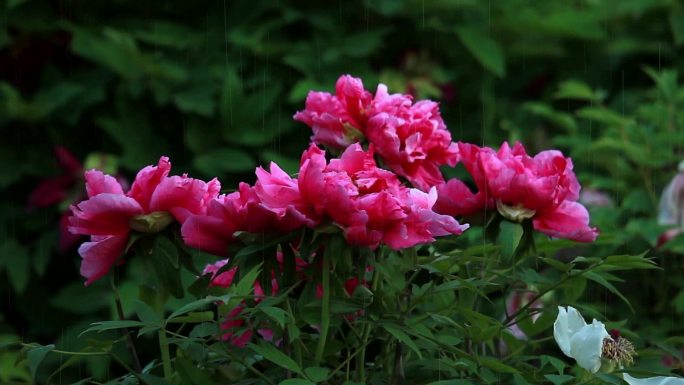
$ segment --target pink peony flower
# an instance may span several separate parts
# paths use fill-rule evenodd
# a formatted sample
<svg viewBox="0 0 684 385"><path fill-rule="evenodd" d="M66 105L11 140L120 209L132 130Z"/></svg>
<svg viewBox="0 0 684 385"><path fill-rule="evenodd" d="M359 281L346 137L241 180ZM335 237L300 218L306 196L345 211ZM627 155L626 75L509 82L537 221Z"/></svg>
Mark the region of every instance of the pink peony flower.
<svg viewBox="0 0 684 385"><path fill-rule="evenodd" d="M441 214L456 216L469 216L481 211L485 208L485 201L483 192L473 193L468 186L460 180L455 178L437 186L438 198L435 207L435 211Z"/></svg>
<svg viewBox="0 0 684 385"><path fill-rule="evenodd" d="M96 170L86 171L85 176L88 199L70 208L73 216L69 218L69 231L74 234L90 235L92 240L81 245L79 252L83 259L81 266L81 274L87 278L86 285L104 276L122 254L128 242L130 231L153 232L159 231L174 220L182 223L190 214L199 214L204 212L209 199L218 192L219 186L217 179L207 183L182 176L169 178L170 164L167 157L162 157L157 166L148 166L139 172L129 192L125 195L121 184L113 177Z"/></svg>
<svg viewBox="0 0 684 385"><path fill-rule="evenodd" d="M303 200L299 191L298 181L293 179L276 164L272 162L270 166L270 173L260 167L256 169L257 180L254 189L263 206L275 213L279 221L286 224L285 227L292 228L297 228L304 225L312 227L318 223L318 219L315 214Z"/></svg>
<svg viewBox="0 0 684 385"><path fill-rule="evenodd" d="M456 182L440 188L444 195L439 206L453 214L465 215L471 211L477 211L477 207L490 208L495 205L498 211L509 220L518 221L531 218L535 229L552 237L565 238L582 242L591 242L598 236L598 229L589 227L589 215L585 207L578 202L580 186L573 171L571 158L565 158L559 151L553 150L544 151L533 157L529 156L521 144L517 142L512 149L504 142L498 151L486 147L480 148L471 144L459 143L461 161L472 176L479 190L476 195L464 190ZM473 203L461 204L457 203L461 196L467 198ZM476 196L483 193L487 198L486 203Z"/></svg>
<svg viewBox="0 0 684 385"><path fill-rule="evenodd" d="M221 195L209 201L206 213L189 216L182 226L181 231L184 241L187 245L215 255L226 255L229 245L235 242L234 233L238 231L245 231L253 233L260 233L274 230L280 223L274 213L263 207L254 189L246 183L240 183L238 191L225 195Z"/></svg>
<svg viewBox="0 0 684 385"><path fill-rule="evenodd" d="M315 143L319 143L332 148L344 148L361 137L366 123L365 111L370 103L372 97L370 93L364 89L362 81L349 75L343 75L337 81L335 95L324 92L310 91L305 101L305 110L297 112L294 116L295 120L302 122L311 127L314 133L311 139Z"/></svg>
<svg viewBox="0 0 684 385"><path fill-rule="evenodd" d="M444 181L438 167L447 164L453 166L457 163L457 145L451 142L451 136L441 117L437 103L427 100L413 104L411 95L389 94L385 85L379 84L374 96L364 89L361 80L347 75L338 78L335 95L321 92L310 92L307 98L305 110L296 113L294 119L309 125L314 132L312 142L340 150L364 137L376 148L377 153L393 172L405 177L415 186L425 191Z"/></svg>
<svg viewBox="0 0 684 385"><path fill-rule="evenodd" d="M436 199L436 192L426 193L402 186L397 177L389 171L378 168L373 157L373 148L366 152L357 143L348 147L339 159L333 159L326 165L324 153L313 144L302 156L299 183L301 195L309 206L317 213L328 217L343 230L346 238L351 244L375 247L382 242L395 249L399 249L433 241L435 236L450 234L459 234L469 226L460 225L451 217L435 213L432 209Z"/></svg>
<svg viewBox="0 0 684 385"><path fill-rule="evenodd" d="M370 143L374 144L378 153L389 168L398 174L405 177L415 186L426 192L431 187L444 182L439 166L444 165L455 166L458 159L458 149L456 144L451 142L451 135L441 117L437 103L427 100L417 102L411 106L411 98L407 96L388 95L385 85L379 85L375 96L373 110L374 114L369 119L365 134Z"/></svg>

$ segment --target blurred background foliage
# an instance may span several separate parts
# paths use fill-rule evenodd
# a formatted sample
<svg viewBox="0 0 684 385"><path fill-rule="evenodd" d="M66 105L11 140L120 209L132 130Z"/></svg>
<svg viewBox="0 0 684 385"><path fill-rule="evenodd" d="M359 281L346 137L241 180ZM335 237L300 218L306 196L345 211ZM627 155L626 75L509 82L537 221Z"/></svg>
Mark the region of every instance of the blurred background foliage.
<svg viewBox="0 0 684 385"><path fill-rule="evenodd" d="M309 89L332 91L336 77L345 72L362 78L371 91L382 81L392 90L440 101L442 112L454 139L497 146L504 140L522 140L531 152L556 147L572 157L585 190L607 193L608 203L592 209L593 223L601 228L606 246L617 252L640 253L649 248L664 270L638 274L616 284L634 306L637 318L605 289L586 292L585 299L604 303L614 319L633 318L632 328L641 329L653 340L684 331L678 320L684 312L684 283L681 279L684 241L676 239L667 248L654 249L662 229L655 221L660 192L675 173L684 152L684 90L678 80L684 36L684 3L674 0L479 1L475 0L281 1L170 1L0 0L0 273L0 341L14 335L31 341L77 344L77 332L112 309L108 283L99 283L84 291L78 272L79 258L73 244L65 244L58 225L69 205L83 197L82 170L91 167L104 168L130 182L136 170L169 154L176 173L187 172L196 177L220 177L227 192L243 179L252 183L254 167L273 161L293 172L310 135L309 129L290 118L302 105ZM27 376L25 369L14 368L15 357L0 354L0 381ZM48 182L39 193L53 198L36 203L28 199L36 188ZM66 164L54 155L65 148L79 162ZM104 377L108 364L94 357L89 364ZM444 170L448 176L465 176L461 169ZM669 347L674 357L681 360L681 352Z"/></svg>

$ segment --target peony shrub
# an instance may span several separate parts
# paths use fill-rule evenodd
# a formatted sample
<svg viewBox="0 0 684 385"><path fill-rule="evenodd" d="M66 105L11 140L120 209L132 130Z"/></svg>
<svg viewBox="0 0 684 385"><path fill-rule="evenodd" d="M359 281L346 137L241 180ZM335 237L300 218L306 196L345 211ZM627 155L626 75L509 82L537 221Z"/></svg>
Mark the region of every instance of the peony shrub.
<svg viewBox="0 0 684 385"><path fill-rule="evenodd" d="M544 150L531 157L521 142L502 144L499 149L453 141L436 102L391 93L381 83L373 94L365 89L361 80L345 74L338 79L334 94L311 91L294 119L312 128L311 144L303 149L297 173L290 175L275 163L255 169L255 179L232 186L170 173L171 165L167 156L139 171L128 190L115 177L95 169L84 171L86 198L71 207L68 230L73 234L91 237L79 247L84 285L95 286L108 277L115 296L116 320L97 322L81 333L86 337L109 332L111 343L94 343L81 352L56 349L54 345L22 344L34 366L48 353L79 357L93 355L111 359L111 383L178 384L377 384L582 383L677 383L684 381L670 376L633 377L627 372L637 360L639 345L596 319L589 325L572 305L582 296L588 282L597 283L628 303L613 284L616 271L657 268L645 254L597 257L587 253L600 234L580 200L581 187L570 158L557 150ZM139 298L127 314L117 292L122 276L141 275ZM463 167L471 179L444 178L441 170ZM602 319L599 309L585 309ZM553 338L560 349L548 343Z"/></svg>

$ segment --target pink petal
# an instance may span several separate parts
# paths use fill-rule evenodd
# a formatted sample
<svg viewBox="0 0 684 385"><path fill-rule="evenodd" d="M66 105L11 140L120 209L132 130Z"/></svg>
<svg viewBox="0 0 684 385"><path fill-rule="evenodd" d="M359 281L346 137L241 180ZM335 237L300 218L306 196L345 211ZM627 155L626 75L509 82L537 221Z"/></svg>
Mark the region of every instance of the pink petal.
<svg viewBox="0 0 684 385"><path fill-rule="evenodd" d="M69 231L75 234L94 235L114 235L127 233L129 230L129 222L131 218L144 213L138 202L133 199L120 194L102 193L82 202L75 206L71 206L73 216L69 218L70 225Z"/></svg>
<svg viewBox="0 0 684 385"><path fill-rule="evenodd" d="M212 254L222 256L227 254L229 245L234 242L233 234L236 231L233 225L219 217L202 215L194 215L187 218L181 228L181 234L186 245Z"/></svg>
<svg viewBox="0 0 684 385"><path fill-rule="evenodd" d="M100 194L105 193L117 194L124 195L122 187L116 178L105 174L98 170L93 169L85 172L86 192L87 190L88 197L93 197Z"/></svg>
<svg viewBox="0 0 684 385"><path fill-rule="evenodd" d="M157 187L165 177L167 177L170 171L171 165L168 157L162 156L159 161L157 166L148 166L139 171L127 195L133 198L140 203L141 207L147 212L150 211L149 206L152 195Z"/></svg>
<svg viewBox="0 0 684 385"><path fill-rule="evenodd" d="M443 184L437 186L438 199L434 207L435 211L441 214L445 214L453 216L466 216L474 214L485 209L485 205L484 198L482 193L473 194L470 190L462 181L454 178Z"/></svg>
<svg viewBox="0 0 684 385"><path fill-rule="evenodd" d="M107 274L111 267L122 254L128 242L128 233L123 235L109 236L102 237L96 236L92 236L92 241L83 243L79 248L79 253L82 257L82 261L80 271L81 275L87 278L85 285L89 285L93 282Z"/></svg>
<svg viewBox="0 0 684 385"><path fill-rule="evenodd" d="M598 230L589 226L589 214L585 207L579 203L568 201L563 201L558 207L547 212L538 213L533 219L533 224L535 229L552 237L563 238L573 240L580 242L591 242L595 240L598 235Z"/></svg>

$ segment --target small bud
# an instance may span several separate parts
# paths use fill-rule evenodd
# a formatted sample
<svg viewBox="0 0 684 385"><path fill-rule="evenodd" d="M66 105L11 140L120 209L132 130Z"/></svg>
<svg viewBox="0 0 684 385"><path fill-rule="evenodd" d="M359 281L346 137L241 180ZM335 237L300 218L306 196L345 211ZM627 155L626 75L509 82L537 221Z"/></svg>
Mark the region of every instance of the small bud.
<svg viewBox="0 0 684 385"><path fill-rule="evenodd" d="M149 214L136 216L130 220L129 224L132 230L144 233L156 233L162 230L174 221L174 217L168 212L157 211Z"/></svg>

